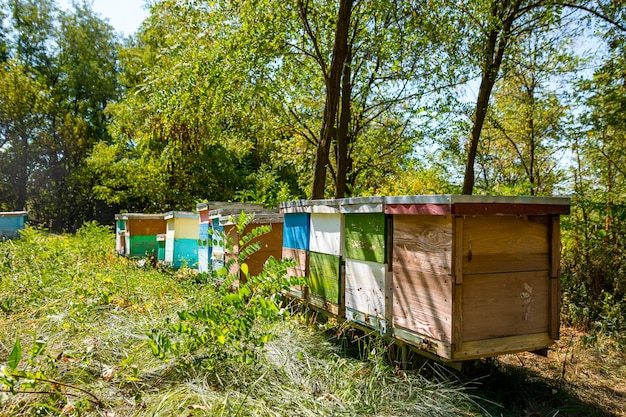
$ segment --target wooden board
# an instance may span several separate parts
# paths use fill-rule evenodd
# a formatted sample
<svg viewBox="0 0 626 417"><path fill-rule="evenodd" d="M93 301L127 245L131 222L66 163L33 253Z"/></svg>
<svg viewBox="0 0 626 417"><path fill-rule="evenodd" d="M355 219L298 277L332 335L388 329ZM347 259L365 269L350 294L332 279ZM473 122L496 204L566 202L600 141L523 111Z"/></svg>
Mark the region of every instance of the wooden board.
<svg viewBox="0 0 626 417"><path fill-rule="evenodd" d="M166 221L162 219L161 220L153 219L130 219L126 221L126 226L129 233L133 236L149 236L154 235L161 234L166 232Z"/></svg>
<svg viewBox="0 0 626 417"><path fill-rule="evenodd" d="M334 304L339 304L340 300L340 282L341 258L337 256L310 252L309 257L309 290L312 295L316 295L322 299Z"/></svg>
<svg viewBox="0 0 626 417"><path fill-rule="evenodd" d="M345 262L345 306L355 311L360 312L367 316L374 316L382 319L386 319L389 308L386 301L391 297L391 275L387 273L388 265L348 259Z"/></svg>
<svg viewBox="0 0 626 417"><path fill-rule="evenodd" d="M305 250L309 250L310 234L310 213L285 213L284 218L283 245L281 246L288 248Z"/></svg>
<svg viewBox="0 0 626 417"><path fill-rule="evenodd" d="M452 260L452 217L446 216L399 215L393 217L393 266L441 275L451 274Z"/></svg>
<svg viewBox="0 0 626 417"><path fill-rule="evenodd" d="M555 342L545 333L538 333L534 334L525 334L517 336L513 336L468 342L464 343L462 351L454 352L452 360L466 360L482 358L494 356L502 354L513 353L528 351L534 351L551 346Z"/></svg>
<svg viewBox="0 0 626 417"><path fill-rule="evenodd" d="M550 256L548 232L548 218L544 216L480 216L478 217L465 217L463 224L463 275L506 272L546 270L550 268Z"/></svg>
<svg viewBox="0 0 626 417"><path fill-rule="evenodd" d="M379 263L386 263L387 259L387 235L386 218L384 213L366 213L350 214L345 214L345 254L346 258L368 261Z"/></svg>
<svg viewBox="0 0 626 417"><path fill-rule="evenodd" d="M541 271L489 274L464 276L462 300L463 317L462 330L462 337L463 343L479 340L548 332L550 321L550 280L547 271Z"/></svg>
<svg viewBox="0 0 626 417"><path fill-rule="evenodd" d="M438 275L407 268L403 268L393 265L393 327L397 326L430 338L448 343L452 343L452 278L448 275Z"/></svg>
<svg viewBox="0 0 626 417"><path fill-rule="evenodd" d="M343 216L339 213L311 213L310 218L310 250L316 252L329 254L337 256L343 255L343 231L344 233Z"/></svg>

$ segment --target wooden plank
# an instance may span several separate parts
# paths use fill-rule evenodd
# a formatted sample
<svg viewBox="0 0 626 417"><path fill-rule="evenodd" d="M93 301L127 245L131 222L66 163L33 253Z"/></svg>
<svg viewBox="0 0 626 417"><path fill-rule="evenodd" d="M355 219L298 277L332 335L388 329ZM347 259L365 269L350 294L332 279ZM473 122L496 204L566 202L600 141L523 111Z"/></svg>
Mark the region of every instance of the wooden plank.
<svg viewBox="0 0 626 417"><path fill-rule="evenodd" d="M560 338L560 314L561 298L560 275L560 262L561 242L559 216L553 214L550 218L550 294L550 321L549 336L556 341Z"/></svg>
<svg viewBox="0 0 626 417"><path fill-rule="evenodd" d="M464 277L462 300L463 330L463 344L470 341L547 332L549 327L550 281L547 271L522 272L495 274L473 275Z"/></svg>
<svg viewBox="0 0 626 417"><path fill-rule="evenodd" d="M442 215L448 215L452 212L450 204L385 204L385 214L402 215L433 215L437 216Z"/></svg>
<svg viewBox="0 0 626 417"><path fill-rule="evenodd" d="M437 274L451 274L452 256L452 221L450 216L394 215L393 220L393 265Z"/></svg>
<svg viewBox="0 0 626 417"><path fill-rule="evenodd" d="M419 334L450 343L452 334L451 326L452 316L451 306L452 300L452 282L449 275L437 275L400 267L394 265L392 278L394 287L393 296L393 325L402 327Z"/></svg>
<svg viewBox="0 0 626 417"><path fill-rule="evenodd" d="M551 216L550 217L550 277L555 278L559 277L560 267L560 261L561 243L560 230L559 215Z"/></svg>
<svg viewBox="0 0 626 417"><path fill-rule="evenodd" d="M505 354L539 350L551 346L554 342L547 333L542 332L540 333L527 334L484 340L471 341L463 343L463 349L460 351L455 351L452 360L466 360L483 358Z"/></svg>
<svg viewBox="0 0 626 417"><path fill-rule="evenodd" d="M305 250L309 250L310 236L310 217L309 213L287 213L284 216L283 247Z"/></svg>
<svg viewBox="0 0 626 417"><path fill-rule="evenodd" d="M517 217L513 216L482 216L478 217L465 217L464 221L462 241L463 265L463 275L490 273L545 270L549 269L549 259L548 218L544 216Z"/></svg>
<svg viewBox="0 0 626 417"><path fill-rule="evenodd" d="M285 259L289 258L295 261L298 264L294 267L288 269L288 276L299 277L304 277L308 275L308 255L306 251L302 250L295 249L289 248L282 248L282 258Z"/></svg>
<svg viewBox="0 0 626 417"><path fill-rule="evenodd" d="M463 273L463 253L464 219L462 216L455 216L453 226L453 234L454 238L453 249L453 263L452 267L454 272L454 284L452 288L452 338L453 351L458 351L462 350L463 338Z"/></svg>
<svg viewBox="0 0 626 417"><path fill-rule="evenodd" d="M374 316L383 319L387 319L387 311L385 308L387 295L385 290L387 286L388 277L386 265L365 261L352 260L348 259L345 262L345 305L346 307L369 316Z"/></svg>
<svg viewBox="0 0 626 417"><path fill-rule="evenodd" d="M129 219L127 222L128 232L133 236L147 236L161 234L166 232L166 221L162 219L159 220L155 219L145 219L147 220L139 219Z"/></svg>
<svg viewBox="0 0 626 417"><path fill-rule="evenodd" d="M497 215L512 215L516 216L527 215L541 215L541 216L553 214L569 214L571 206L563 204L527 204L505 203L457 203L452 204L452 213L458 215L482 216Z"/></svg>
<svg viewBox="0 0 626 417"><path fill-rule="evenodd" d="M553 340L558 340L560 337L560 319L561 295L560 280L557 276L557 278L550 278L550 312L549 335Z"/></svg>
<svg viewBox="0 0 626 417"><path fill-rule="evenodd" d="M440 358L447 359L452 359L453 355L452 348L450 344L421 335L409 330L397 327L393 327L391 330L393 337L415 347L420 350L425 352L429 352L436 355Z"/></svg>
<svg viewBox="0 0 626 417"><path fill-rule="evenodd" d="M316 252L329 254L339 256L343 255L343 231L344 233L343 216L339 213L311 213L310 222L311 220L310 239L310 250Z"/></svg>
<svg viewBox="0 0 626 417"><path fill-rule="evenodd" d="M386 219L384 213L364 213L352 214L345 214L345 256L352 259L383 263L387 262L386 255Z"/></svg>
<svg viewBox="0 0 626 417"><path fill-rule="evenodd" d="M309 290L312 295L315 295L333 304L339 304L340 296L340 281L341 258L337 256L310 252L309 257Z"/></svg>

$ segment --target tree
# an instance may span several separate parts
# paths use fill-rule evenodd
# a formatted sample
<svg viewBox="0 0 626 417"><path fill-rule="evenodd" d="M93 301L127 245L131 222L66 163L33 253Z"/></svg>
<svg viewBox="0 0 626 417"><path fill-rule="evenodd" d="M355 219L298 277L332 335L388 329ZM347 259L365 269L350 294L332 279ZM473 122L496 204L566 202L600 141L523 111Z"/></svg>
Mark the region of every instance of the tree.
<svg viewBox="0 0 626 417"><path fill-rule="evenodd" d="M33 170L38 160L39 152L45 133L45 123L42 115L47 103L46 88L29 73L24 65L12 59L0 68L0 156L0 188L3 192L0 204L9 210L25 210L31 191L29 187Z"/></svg>
<svg viewBox="0 0 626 417"><path fill-rule="evenodd" d="M570 108L561 104L557 90L567 90L565 84L568 74L574 74L576 69L580 67L578 60L567 52L571 37L561 30L550 34L527 33L511 50L511 59L507 61L506 78L497 82L494 94L494 102L487 113L487 118L483 132L483 139L478 147L477 158L481 175L477 182L485 192L495 191L502 193L505 189L516 194L550 195L561 178L558 166L559 160L564 157L565 149L568 145L565 120Z"/></svg>
<svg viewBox="0 0 626 417"><path fill-rule="evenodd" d="M571 23L572 19L580 20L580 14L563 15L564 9L584 12L611 22L618 27L623 28L620 23L604 13L602 2L594 2L583 0L569 3L549 0L536 2L525 0L487 0L468 4L460 9L459 19L466 21L471 25L468 47L469 56L476 56L481 80L475 107L473 124L468 149L463 187L463 194L472 194L475 180L474 166L482 130L487 115L490 99L495 83L502 74L502 66L507 58L507 51L521 39L525 33L538 33Z"/></svg>

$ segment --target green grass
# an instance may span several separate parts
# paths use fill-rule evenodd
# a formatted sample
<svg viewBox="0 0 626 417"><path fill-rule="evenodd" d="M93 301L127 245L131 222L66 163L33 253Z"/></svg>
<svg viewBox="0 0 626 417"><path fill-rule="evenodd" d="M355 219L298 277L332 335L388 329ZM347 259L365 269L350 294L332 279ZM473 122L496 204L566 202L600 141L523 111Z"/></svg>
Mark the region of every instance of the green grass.
<svg viewBox="0 0 626 417"><path fill-rule="evenodd" d="M167 318L174 322L179 311L195 309L214 301L217 293L213 285L201 282L187 270L176 272L139 265L115 254L113 231L90 223L75 235L53 235L41 230L27 229L19 240L0 243L0 387L0 416L31 416L54 415L119 417L126 416L444 416L523 415L524 404L515 404L520 413L506 411L510 393L501 390L489 381L513 381L506 388L524 391L524 379L502 373L487 381L465 381L456 374L430 362L415 371L399 370L385 361L388 347L381 340L361 341L361 355L352 355L344 345L332 341L327 332L310 325L297 311L272 325L273 338L263 346L255 361L248 363L227 355L208 369L199 361L184 363L173 358L166 362L153 356L147 336L152 330L165 328ZM19 363L15 367L16 343L19 339L22 352ZM7 392L10 380L15 392ZM44 347L40 352L32 349L37 346Z"/></svg>

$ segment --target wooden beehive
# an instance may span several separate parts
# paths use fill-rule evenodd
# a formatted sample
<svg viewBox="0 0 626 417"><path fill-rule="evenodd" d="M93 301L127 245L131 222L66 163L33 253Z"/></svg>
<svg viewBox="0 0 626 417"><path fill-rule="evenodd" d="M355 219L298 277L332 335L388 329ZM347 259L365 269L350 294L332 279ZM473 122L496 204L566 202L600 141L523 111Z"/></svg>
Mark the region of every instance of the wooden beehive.
<svg viewBox="0 0 626 417"><path fill-rule="evenodd" d="M271 257L276 259L280 259L282 255L283 225L283 215L273 211L268 210L249 212L246 212L255 216L252 221L246 225L241 236L238 232L236 225L232 220L236 221L236 217L228 216L221 216L220 223L224 228L224 235L232 239L233 247L225 250L225 261L234 260L230 273L240 273L240 279L245 279L245 275L239 269L240 266L238 262L239 255L248 247L257 243L260 245L259 249L248 255L243 261L248 267L248 273L252 276L256 276L262 272L266 261ZM240 246L240 238L252 232L257 228L263 226L270 226L270 232L264 233L252 239L243 246Z"/></svg>
<svg viewBox="0 0 626 417"><path fill-rule="evenodd" d="M560 243L559 215L569 214L569 199L548 197L506 197L440 195L430 196L386 197L385 212L392 217L393 335L451 362L523 351L535 351L547 348L559 337L559 277Z"/></svg>
<svg viewBox="0 0 626 417"><path fill-rule="evenodd" d="M172 266L174 268L179 268L184 265L193 269L197 269L198 265L198 247L199 225L199 215L193 212L171 211L163 214L167 224L165 250L165 264Z"/></svg>
<svg viewBox="0 0 626 417"><path fill-rule="evenodd" d="M224 224L220 224L220 219L222 219L222 223L227 223L227 217L232 216L237 217L241 212L250 213L264 210L262 204L212 201L214 202L204 202L197 205L200 223L199 250L199 271L210 273L214 275L224 266L226 253L223 240ZM227 227L230 233L231 227Z"/></svg>
<svg viewBox="0 0 626 417"><path fill-rule="evenodd" d="M156 235L166 233L166 223L163 214L123 213L115 215L116 225L116 249L119 254L135 258L141 258L153 256L157 257L158 247Z"/></svg>
<svg viewBox="0 0 626 417"><path fill-rule="evenodd" d="M8 239L17 237L19 230L24 229L27 220L28 212L26 211L16 211L12 212L0 212L0 240Z"/></svg>
<svg viewBox="0 0 626 417"><path fill-rule="evenodd" d="M293 201L294 202L281 203L280 210L284 217L282 256L283 259L291 259L296 262L296 266L288 270L289 277L303 278L308 277L309 273L310 222L310 209L309 202L303 200ZM308 285L293 285L289 290L288 295L301 299L306 299L308 296Z"/></svg>
<svg viewBox="0 0 626 417"><path fill-rule="evenodd" d="M345 218L345 270L344 274L345 280L344 288L345 296L345 318L350 321L357 322L377 330L382 334L387 334L390 328L392 303L391 269L388 260L389 243L388 245L389 217L384 212L383 197L367 197L346 199L341 201L341 210Z"/></svg>

